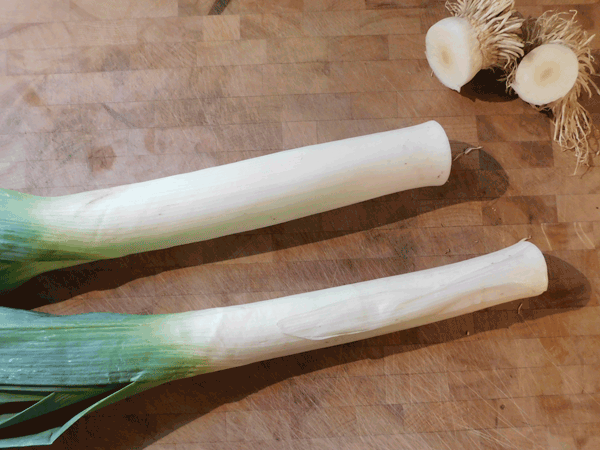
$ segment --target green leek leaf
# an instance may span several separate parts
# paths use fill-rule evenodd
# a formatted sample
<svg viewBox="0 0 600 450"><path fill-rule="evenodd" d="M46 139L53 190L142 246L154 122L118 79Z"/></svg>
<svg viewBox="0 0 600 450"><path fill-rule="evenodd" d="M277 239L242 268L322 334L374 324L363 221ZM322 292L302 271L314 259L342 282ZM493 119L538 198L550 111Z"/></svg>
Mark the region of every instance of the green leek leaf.
<svg viewBox="0 0 600 450"><path fill-rule="evenodd" d="M169 340L169 315L144 316L109 313L94 313L71 316L59 316L43 313L0 307L0 405L24 403L23 409L0 415L0 448L15 446L44 445L50 444L78 419L89 412L168 381L208 371L203 358L187 348ZM65 423L25 436L11 436L11 428L94 398L94 403L74 409L73 414Z"/></svg>

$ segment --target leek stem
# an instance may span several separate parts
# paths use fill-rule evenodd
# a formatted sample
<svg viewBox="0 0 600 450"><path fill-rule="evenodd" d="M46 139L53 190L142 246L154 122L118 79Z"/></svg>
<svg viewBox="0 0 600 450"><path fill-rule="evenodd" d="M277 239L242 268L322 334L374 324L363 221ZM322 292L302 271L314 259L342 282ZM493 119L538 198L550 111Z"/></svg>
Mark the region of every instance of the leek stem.
<svg viewBox="0 0 600 450"><path fill-rule="evenodd" d="M535 245L522 241L506 249L469 260L433 269L250 304L167 315L144 316L102 313L62 316L0 308L0 403L21 401L26 395L39 401L29 409L0 418L0 429L34 418L96 395L102 396L94 405L78 413L61 427L17 441L0 441L0 447L10 444L29 445L50 443L80 417L88 412L167 381L243 365L259 361L364 339L442 320L518 299L539 295L548 288L548 274L544 257Z"/></svg>
<svg viewBox="0 0 600 450"><path fill-rule="evenodd" d="M18 285L37 273L87 261L119 257L134 253L162 249L223 236L273 225L409 189L445 184L449 176L451 164L450 144L442 127L437 122L431 121L417 126L290 150L198 171L140 183L52 198L28 196L10 191L0 191L0 259L0 290Z"/></svg>

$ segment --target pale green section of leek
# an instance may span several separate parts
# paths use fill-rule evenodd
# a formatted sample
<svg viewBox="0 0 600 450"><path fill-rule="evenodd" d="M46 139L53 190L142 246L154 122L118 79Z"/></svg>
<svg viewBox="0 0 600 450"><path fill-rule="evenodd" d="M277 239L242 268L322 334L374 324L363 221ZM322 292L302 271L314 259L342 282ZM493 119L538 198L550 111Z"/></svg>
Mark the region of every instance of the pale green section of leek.
<svg viewBox="0 0 600 450"><path fill-rule="evenodd" d="M0 291L12 288L41 273L90 261L100 259L97 255L90 254L88 249L79 248L75 245L58 241L53 237L57 236L37 218L36 212L51 204L52 199L25 194L5 189L0 189Z"/></svg>
<svg viewBox="0 0 600 450"><path fill-rule="evenodd" d="M206 371L203 358L195 354L194 349L189 350L166 331L168 323L182 316L160 315L144 316L109 313L93 313L74 316L55 316L0 307L0 385L42 386L46 385L75 386L119 384L140 381L179 378Z"/></svg>
<svg viewBox="0 0 600 450"><path fill-rule="evenodd" d="M205 358L198 351L198 344L185 346L174 332L179 320L185 320L188 314L143 316L106 313L94 313L71 316L59 316L0 307L0 404L15 402L37 402L15 413L0 415L0 448L15 446L46 445L51 443L84 414L168 381L210 371ZM96 399L95 403L81 408L65 424L26 436L3 438L3 431L20 424L92 398Z"/></svg>
<svg viewBox="0 0 600 450"><path fill-rule="evenodd" d="M21 193L5 189L0 189L0 261L8 262L23 261L44 261L49 262L53 261L86 259L77 250L58 246L50 238L50 234L36 217L36 211L44 207L51 199Z"/></svg>

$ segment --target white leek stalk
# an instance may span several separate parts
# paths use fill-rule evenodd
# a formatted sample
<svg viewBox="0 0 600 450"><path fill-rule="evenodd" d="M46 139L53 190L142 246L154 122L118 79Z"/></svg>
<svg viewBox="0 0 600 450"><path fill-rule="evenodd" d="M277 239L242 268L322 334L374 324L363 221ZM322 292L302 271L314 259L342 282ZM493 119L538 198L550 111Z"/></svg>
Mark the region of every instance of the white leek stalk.
<svg viewBox="0 0 600 450"><path fill-rule="evenodd" d="M140 183L52 198L32 196L0 189L0 291L17 285L42 272L94 260L119 257L134 253L167 248L277 224L401 191L421 187L442 185L448 180L451 166L451 153L449 141L442 127L437 122L431 121L417 126L295 149L190 173Z"/></svg>
<svg viewBox="0 0 600 450"><path fill-rule="evenodd" d="M82 415L135 393L171 380L243 365L258 361L336 345L402 330L469 313L505 302L541 294L548 288L548 277L545 259L537 247L523 241L500 251L443 267L250 304L168 315L142 316L102 313L60 316L0 308L0 403L28 400L38 403L23 411L0 417L0 427L9 431L23 422L97 395L96 401L78 411L66 424L31 435L31 429L23 429L23 436L13 435L13 439L0 440L0 446L49 444Z"/></svg>
<svg viewBox="0 0 600 450"><path fill-rule="evenodd" d="M577 100L584 91L591 97L594 91L600 94L600 90L591 78L596 74L591 53L590 43L595 36L589 36L575 21L576 13L570 14L548 11L535 20L527 21L523 28L526 56L517 64L513 65L507 78L508 85L513 88L519 97L539 110L549 109L552 113L554 121L554 139L564 149L573 150L577 159L576 172L580 164L589 165L591 157L588 139L592 132L592 122L589 114Z"/></svg>
<svg viewBox="0 0 600 450"><path fill-rule="evenodd" d="M442 20L431 26L426 35L426 57L435 75L445 86L458 91L476 75L480 70L497 67L504 68L523 54L523 45L517 33L524 21L517 16L514 10L514 0L458 0L454 3L447 2L446 6L453 16Z"/></svg>

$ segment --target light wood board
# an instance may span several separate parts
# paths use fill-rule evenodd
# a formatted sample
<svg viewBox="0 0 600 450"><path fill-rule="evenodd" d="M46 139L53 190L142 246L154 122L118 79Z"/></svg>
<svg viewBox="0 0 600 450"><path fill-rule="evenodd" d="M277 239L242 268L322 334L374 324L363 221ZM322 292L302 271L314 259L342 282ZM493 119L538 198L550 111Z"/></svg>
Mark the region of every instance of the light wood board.
<svg viewBox="0 0 600 450"><path fill-rule="evenodd" d="M455 156L472 145L483 147L456 160L448 185L397 194L269 228L162 251L84 265L39 276L1 299L2 305L65 314L100 311L131 313L168 313L251 302L439 266L504 248L527 236L546 253L552 286L547 294L424 327L322 351L317 351L170 383L82 418L50 448L59 449L231 450L236 449L408 449L520 449L592 450L600 448L600 169L594 167L582 177L572 175L575 159L552 144L550 119L519 100L505 96L489 76L480 76L459 94L443 87L432 75L424 56L424 34L432 23L446 16L441 0L232 0L221 15L207 16L213 0L108 0L0 0L0 187L53 196L130 183L196 170L301 146L401 127L435 118L447 129ZM527 17L551 9L578 9L580 22L591 32L600 32L600 6L594 1L520 0L516 5ZM600 98L584 102L600 124Z"/></svg>

